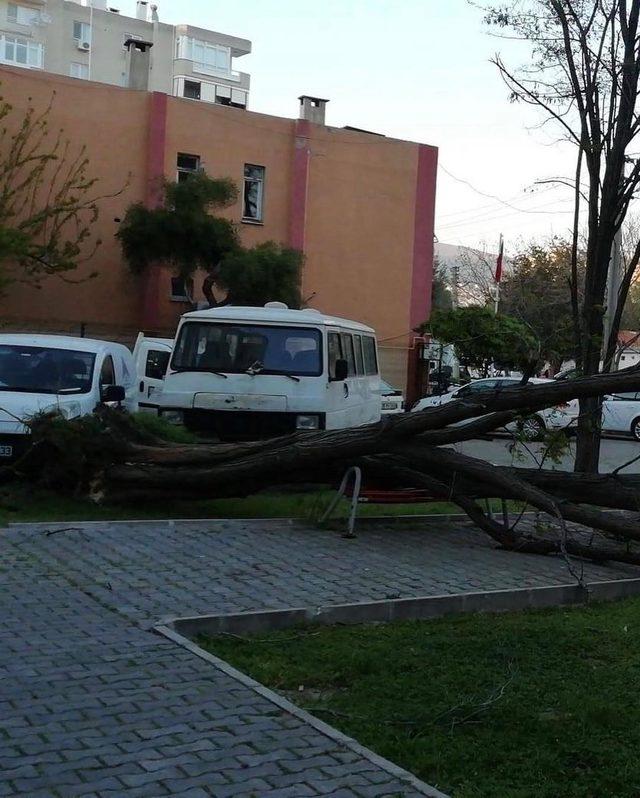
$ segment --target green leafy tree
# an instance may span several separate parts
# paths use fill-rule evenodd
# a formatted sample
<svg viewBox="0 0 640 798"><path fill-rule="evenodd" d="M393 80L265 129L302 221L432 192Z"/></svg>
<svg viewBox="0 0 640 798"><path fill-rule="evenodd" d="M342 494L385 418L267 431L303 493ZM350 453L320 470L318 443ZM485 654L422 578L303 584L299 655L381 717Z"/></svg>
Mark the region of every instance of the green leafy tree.
<svg viewBox="0 0 640 798"><path fill-rule="evenodd" d="M100 200L121 193L122 189L109 195L99 196L94 193L97 180L89 175L89 163L84 146L75 152L61 130L51 130L50 117L55 94L45 109L39 112L29 104L26 113L18 111L0 96L0 295L11 283L18 282L40 288L43 280L50 276L57 276L69 282L79 282L68 275L91 258L101 243L99 239L93 239L91 230L98 217Z"/></svg>
<svg viewBox="0 0 640 798"><path fill-rule="evenodd" d="M125 259L133 273L139 274L159 263L170 264L179 276L189 280L200 269L206 273L203 290L211 305L218 304L213 295L212 287L217 281L220 264L224 256L241 248L236 227L230 220L211 213L233 204L237 198L237 188L230 179L214 179L200 171L185 181L172 183L167 181L163 184L163 196L161 204L155 208L148 208L142 203L133 204L128 209L117 233Z"/></svg>
<svg viewBox="0 0 640 798"><path fill-rule="evenodd" d="M424 330L428 329L437 340L444 344L452 344L462 365L479 370L485 376L491 363L503 368L518 369L530 375L539 361L539 344L535 336L527 325L517 319L501 314L496 315L490 308L476 306L471 306L448 310L436 310L428 323L424 325Z"/></svg>
<svg viewBox="0 0 640 798"><path fill-rule="evenodd" d="M511 267L501 283L500 308L502 312L523 322L533 333L540 343L540 354L557 372L563 360L576 357L576 343L574 319L571 302L570 282L571 278L571 243L561 239L553 239L545 245L532 243L511 259ZM578 275L582 274L584 269L578 269Z"/></svg>
<svg viewBox="0 0 640 798"><path fill-rule="evenodd" d="M132 272L139 274L160 263L169 264L183 279L192 279L199 270L204 272L202 290L211 307L227 304L261 305L270 300L279 300L296 307L300 304L299 290L302 253L268 242L247 250L241 246L236 225L216 213L236 202L238 194L236 185L228 178L212 178L202 171L179 183L165 182L163 186L163 200L158 208L149 208L140 202L130 206L117 233L124 256ZM214 293L214 287L226 293L225 299L218 299Z"/></svg>
<svg viewBox="0 0 640 798"><path fill-rule="evenodd" d="M238 250L226 256L220 265L217 281L220 286L226 289L233 304L262 305L271 300L283 301L290 307L299 308L301 303L300 288L300 278L304 255L298 250L283 247L271 240L248 250Z"/></svg>
<svg viewBox="0 0 640 798"><path fill-rule="evenodd" d="M436 257L434 261L432 285L432 293L431 297L433 309L451 309L453 306L453 299L451 287L446 268Z"/></svg>

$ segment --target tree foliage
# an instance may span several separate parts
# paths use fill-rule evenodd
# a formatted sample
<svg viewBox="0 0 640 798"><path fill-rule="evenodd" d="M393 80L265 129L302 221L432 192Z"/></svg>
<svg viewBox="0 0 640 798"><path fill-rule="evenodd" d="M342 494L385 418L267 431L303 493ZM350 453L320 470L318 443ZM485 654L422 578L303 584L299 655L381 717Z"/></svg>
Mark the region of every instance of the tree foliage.
<svg viewBox="0 0 640 798"><path fill-rule="evenodd" d="M451 309L453 305L452 289L448 275L446 266L440 262L437 257L434 260L431 300L431 305L433 309Z"/></svg>
<svg viewBox="0 0 640 798"><path fill-rule="evenodd" d="M540 342L540 354L543 359L550 362L557 370L565 359L574 358L576 353L575 333L569 286L571 278L571 243L561 239L553 239L546 244L531 243L521 252L511 258L511 267L501 283L500 306L502 312L525 323ZM582 264L578 271L580 283L583 270Z"/></svg>
<svg viewBox="0 0 640 798"><path fill-rule="evenodd" d="M577 148L574 175L559 181L571 186L574 199L571 288L576 340L576 360L582 374L598 373L602 355L605 369L611 368L626 296L640 258L640 238L625 272L607 341L603 341L607 283L613 244L640 184L640 161L637 144L640 127L638 104L640 81L640 2L633 0L512 0L487 9L486 21L507 39L527 42L529 52L518 68L508 68L498 54L494 60L514 100L535 106ZM582 399L575 468L584 471L597 471L599 459L601 402L597 396ZM579 296L577 251L582 210L586 216L584 295Z"/></svg>
<svg viewBox="0 0 640 798"><path fill-rule="evenodd" d="M239 239L236 227L232 222L210 212L222 210L237 200L237 188L230 179L214 179L200 171L183 182L164 182L162 202L157 208L149 208L142 203L133 204L128 209L117 233L125 259L133 273L141 273L154 264L161 262L172 265L179 276L190 279L199 268L208 273L215 271L226 254L239 248Z"/></svg>
<svg viewBox="0 0 640 798"><path fill-rule="evenodd" d="M220 264L217 283L228 292L228 296L233 304L242 305L262 305L271 300L278 300L293 308L299 308L301 303L300 288L300 278L303 260L303 254L298 250L284 247L270 240L251 249L241 249L227 255Z"/></svg>
<svg viewBox="0 0 640 798"><path fill-rule="evenodd" d="M27 111L18 118L19 112L0 96L0 292L14 281L40 287L44 278L54 275L73 283L67 275L92 257L101 243L99 239L92 239L92 228L98 217L100 200L117 194L98 196L93 193L97 180L89 175L89 163L84 146L75 152L61 130L51 130L50 117L55 94L45 109L39 112L29 103Z"/></svg>
<svg viewBox="0 0 640 798"><path fill-rule="evenodd" d="M279 300L298 308L300 304L299 289L303 254L268 241L249 250L241 246L237 228L234 223L216 213L235 203L238 196L237 188L230 178L213 178L201 171L178 183L164 182L162 203L157 208L149 208L140 202L130 206L117 234L121 243L123 254L131 270L137 275L160 263L171 265L179 276L190 280L200 270L205 273L202 290L210 305L231 304L261 305L270 300ZM227 294L224 300L218 300L214 294L214 286Z"/></svg>
<svg viewBox="0 0 640 798"><path fill-rule="evenodd" d="M454 345L456 354L462 365L479 370L482 374L487 374L490 365L495 364L503 368L532 372L539 359L539 343L529 327L519 320L503 314L496 315L491 309L484 307L471 306L448 310L436 310L427 326L435 338L442 343Z"/></svg>

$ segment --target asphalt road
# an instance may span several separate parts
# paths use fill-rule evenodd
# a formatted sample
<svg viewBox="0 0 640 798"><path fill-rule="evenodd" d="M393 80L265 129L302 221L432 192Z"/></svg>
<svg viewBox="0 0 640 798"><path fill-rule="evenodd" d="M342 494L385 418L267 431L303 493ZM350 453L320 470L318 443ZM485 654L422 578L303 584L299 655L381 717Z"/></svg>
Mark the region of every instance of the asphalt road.
<svg viewBox="0 0 640 798"><path fill-rule="evenodd" d="M538 443L519 444L515 453L510 451L511 441L504 438L495 438L491 440L475 440L457 444L453 448L463 453L486 460L496 465L510 465L518 467L539 467L543 447ZM638 456L637 461L622 469L620 473L640 473L640 442L629 440L603 438L601 449L600 472L605 473L610 472ZM564 470L573 470L573 458L575 451L575 441L571 439L567 455L558 463L545 462L543 467Z"/></svg>

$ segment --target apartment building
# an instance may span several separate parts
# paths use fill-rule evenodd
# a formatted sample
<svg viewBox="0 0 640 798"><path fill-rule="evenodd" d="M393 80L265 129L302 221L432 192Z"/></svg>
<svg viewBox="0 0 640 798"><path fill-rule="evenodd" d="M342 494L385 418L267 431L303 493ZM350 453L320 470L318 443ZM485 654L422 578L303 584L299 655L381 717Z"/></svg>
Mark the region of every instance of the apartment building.
<svg viewBox="0 0 640 798"><path fill-rule="evenodd" d="M160 92L189 99L241 108L248 107L250 75L234 70L235 60L251 52L251 41L185 24L175 26L160 22L158 7L145 0L138 0L135 18L123 15L109 0L0 0L0 63L119 86Z"/></svg>

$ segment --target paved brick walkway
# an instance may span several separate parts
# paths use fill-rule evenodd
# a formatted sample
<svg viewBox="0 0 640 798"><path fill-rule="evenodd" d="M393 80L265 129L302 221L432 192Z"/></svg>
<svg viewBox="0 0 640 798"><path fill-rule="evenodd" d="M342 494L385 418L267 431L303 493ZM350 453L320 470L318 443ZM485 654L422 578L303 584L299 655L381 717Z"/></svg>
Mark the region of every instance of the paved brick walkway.
<svg viewBox="0 0 640 798"><path fill-rule="evenodd" d="M102 524L15 527L0 532L0 796L26 795L32 798L65 798L73 796L256 796L343 796L347 798L378 796L413 798L419 794L375 765L292 717L204 661L148 630L149 626L164 616L323 604L372 599L570 582L562 560L511 555L495 551L483 537L464 528L447 533L437 524L425 533L385 530L363 531L356 541L345 541L335 534L280 522L186 522L182 523ZM587 566L586 576L594 580L638 575L634 569Z"/></svg>

